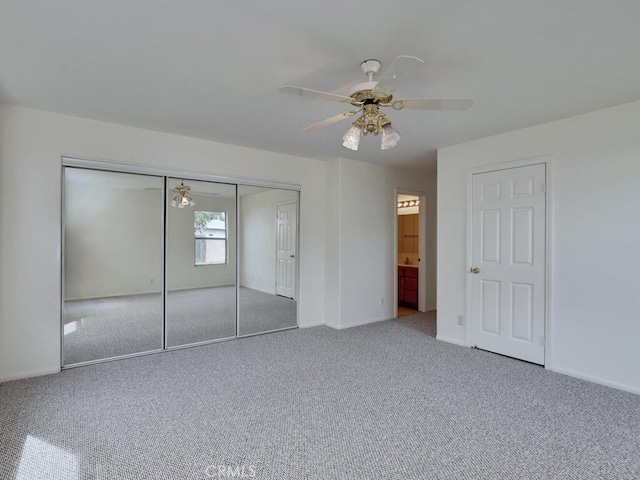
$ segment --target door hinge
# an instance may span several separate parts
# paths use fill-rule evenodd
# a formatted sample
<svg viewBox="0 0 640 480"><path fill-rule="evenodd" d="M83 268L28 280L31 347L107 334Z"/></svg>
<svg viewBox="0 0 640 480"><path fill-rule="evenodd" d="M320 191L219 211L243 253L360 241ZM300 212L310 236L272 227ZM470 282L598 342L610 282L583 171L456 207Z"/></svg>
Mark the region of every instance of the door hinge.
<svg viewBox="0 0 640 480"><path fill-rule="evenodd" d="M541 186L541 193L547 193L547 187L546 183L542 183Z"/></svg>
<svg viewBox="0 0 640 480"><path fill-rule="evenodd" d="M540 338L540 340L541 346L545 346L545 342L546 338L544 336Z"/></svg>

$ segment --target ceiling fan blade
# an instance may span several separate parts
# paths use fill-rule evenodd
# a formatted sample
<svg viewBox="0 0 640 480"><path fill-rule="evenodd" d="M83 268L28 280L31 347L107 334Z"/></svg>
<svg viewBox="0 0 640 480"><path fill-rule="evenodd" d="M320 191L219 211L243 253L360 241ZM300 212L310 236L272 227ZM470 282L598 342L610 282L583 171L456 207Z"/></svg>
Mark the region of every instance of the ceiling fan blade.
<svg viewBox="0 0 640 480"><path fill-rule="evenodd" d="M326 119L322 121L309 126L303 129L302 131L309 132L314 131L338 122L343 119L354 115L360 111L356 110L354 111L350 111L344 112L332 117Z"/></svg>
<svg viewBox="0 0 640 480"><path fill-rule="evenodd" d="M388 94L392 94L399 84L402 79L416 71L424 62L420 59L416 57L403 55L396 58L380 77L373 91Z"/></svg>
<svg viewBox="0 0 640 480"><path fill-rule="evenodd" d="M399 110L404 109L427 110L456 111L464 111L470 109L473 105L473 99L467 98L418 98L414 99L408 99L396 100L391 103L392 108Z"/></svg>
<svg viewBox="0 0 640 480"><path fill-rule="evenodd" d="M347 97L331 93L314 90L306 88L288 85L286 85L279 88L280 93L289 94L314 98L319 99L334 101L344 103L351 103L354 101L351 97Z"/></svg>

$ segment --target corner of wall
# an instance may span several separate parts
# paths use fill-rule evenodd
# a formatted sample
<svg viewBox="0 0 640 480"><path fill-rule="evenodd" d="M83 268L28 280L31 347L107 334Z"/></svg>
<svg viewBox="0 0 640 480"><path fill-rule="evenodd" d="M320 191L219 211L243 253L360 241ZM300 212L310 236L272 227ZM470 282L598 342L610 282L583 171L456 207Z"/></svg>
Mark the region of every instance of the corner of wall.
<svg viewBox="0 0 640 480"><path fill-rule="evenodd" d="M341 195L340 180L340 159L334 159L326 162L325 173L325 191L326 195L325 206L325 324L333 328L340 328L340 304L341 300L340 277L340 199Z"/></svg>

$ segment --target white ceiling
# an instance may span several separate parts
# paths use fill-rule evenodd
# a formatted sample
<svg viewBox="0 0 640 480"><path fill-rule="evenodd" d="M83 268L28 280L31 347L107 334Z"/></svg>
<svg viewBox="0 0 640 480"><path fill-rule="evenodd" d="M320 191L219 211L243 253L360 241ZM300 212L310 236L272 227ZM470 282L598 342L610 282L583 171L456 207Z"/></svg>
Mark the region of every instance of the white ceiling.
<svg viewBox="0 0 640 480"><path fill-rule="evenodd" d="M640 0L471 0L321 1L279 0L275 2L236 0L138 0L131 2L87 0L3 0L0 4L0 99L8 103L278 152L323 159L339 156L384 164L426 169L434 167L436 148L640 99ZM426 65L397 89L395 97L473 97L476 105L468 112L391 111L389 115L403 135L398 146L385 152L379 149L379 138L364 138L357 153L341 147L341 136L350 124L348 120L309 134L299 129L345 110L342 104L279 94L277 88L287 83L346 95L353 84L366 80L358 64L369 57L379 59L385 68L399 54L417 55Z"/></svg>

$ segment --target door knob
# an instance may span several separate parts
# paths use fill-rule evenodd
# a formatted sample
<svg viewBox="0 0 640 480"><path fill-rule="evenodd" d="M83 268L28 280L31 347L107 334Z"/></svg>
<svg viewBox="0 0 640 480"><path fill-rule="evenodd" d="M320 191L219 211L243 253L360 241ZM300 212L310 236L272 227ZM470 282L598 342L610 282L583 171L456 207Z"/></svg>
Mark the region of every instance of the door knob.
<svg viewBox="0 0 640 480"><path fill-rule="evenodd" d="M480 269L477 267L472 267L470 270L471 273L476 274L480 273Z"/></svg>
<svg viewBox="0 0 640 480"><path fill-rule="evenodd" d="M290 258L294 258L296 256L294 254L290 254Z"/></svg>

